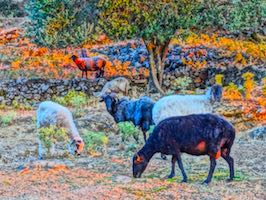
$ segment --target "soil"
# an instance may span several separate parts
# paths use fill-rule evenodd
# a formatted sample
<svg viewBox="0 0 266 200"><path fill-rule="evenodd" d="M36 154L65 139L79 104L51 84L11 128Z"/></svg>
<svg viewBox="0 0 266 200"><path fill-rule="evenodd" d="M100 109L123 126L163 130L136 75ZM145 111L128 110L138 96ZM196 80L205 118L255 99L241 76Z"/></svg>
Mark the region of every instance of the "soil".
<svg viewBox="0 0 266 200"><path fill-rule="evenodd" d="M209 158L206 156L199 157L187 155L182 155L184 166L189 178L188 183L180 183L181 179L180 170L176 169L177 174L175 178L171 179L167 179L170 169L170 163L171 159L169 155L166 161L161 159L159 154L154 156L143 175L141 179L133 179L132 174L131 159L133 155L143 144L138 144L136 150L129 151L121 141L120 137L114 133L110 133L109 138L109 145L105 154L91 156L85 153L78 157L69 156L48 158L41 161L37 161L37 145L36 132L34 118L35 112L25 112L16 112L16 118L11 125L0 128L0 199L103 199L213 199L266 199L266 148L265 141L255 140L251 139L246 132L238 132L232 151L232 155L235 161L236 177L233 182L226 182L229 175L227 163L223 159L219 159L212 183L207 186L200 183L207 177L209 166ZM2 111L1 115L7 114Z"/></svg>

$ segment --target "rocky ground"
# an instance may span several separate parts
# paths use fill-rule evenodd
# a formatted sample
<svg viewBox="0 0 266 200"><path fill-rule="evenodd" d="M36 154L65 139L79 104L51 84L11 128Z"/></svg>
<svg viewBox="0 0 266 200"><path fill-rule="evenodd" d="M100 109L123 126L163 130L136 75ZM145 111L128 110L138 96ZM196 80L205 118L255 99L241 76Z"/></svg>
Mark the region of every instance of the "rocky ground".
<svg viewBox="0 0 266 200"><path fill-rule="evenodd" d="M235 199L266 199L266 150L264 129L249 131L238 131L232 153L235 160L236 177L234 181L229 183L225 181L228 176L228 166L221 158L214 174L213 182L208 186L200 185L207 175L209 167L209 160L207 156L198 157L183 155L183 160L189 179L188 184L180 183L181 177L178 168L176 177L172 179L166 178L170 170L170 157L165 161L160 159L160 155L156 155L151 161L141 180L132 178L131 161L132 155L143 145L138 143L136 149L128 150L127 145L122 142L112 119L101 104L86 109L85 115L77 119L78 127L81 133L86 130L103 130L108 133L109 141L107 151L104 155L90 156L85 153L76 158L70 156L49 158L42 161L37 161L37 144L34 117L35 111L16 111L16 117L12 124L6 127L1 127L0 132L0 199L115 199ZM5 115L7 111L2 111L1 116ZM130 143L135 143L133 139Z"/></svg>

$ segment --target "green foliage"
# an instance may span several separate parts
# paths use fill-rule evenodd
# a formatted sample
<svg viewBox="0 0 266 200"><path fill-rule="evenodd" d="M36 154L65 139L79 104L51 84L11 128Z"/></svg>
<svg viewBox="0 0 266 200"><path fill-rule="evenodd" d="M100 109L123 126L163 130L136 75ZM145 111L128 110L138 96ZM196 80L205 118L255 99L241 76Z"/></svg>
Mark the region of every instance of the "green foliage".
<svg viewBox="0 0 266 200"><path fill-rule="evenodd" d="M0 10L1 16L10 17L22 17L26 14L25 13L23 9L23 5L25 1L26 0L19 2L12 0L0 0Z"/></svg>
<svg viewBox="0 0 266 200"><path fill-rule="evenodd" d="M222 29L233 32L240 32L248 30L257 32L258 30L263 28L263 24L265 23L266 15L266 0L248 0L250 1L242 0L229 0L223 1L211 0L204 0L202 6L201 19L198 25L201 28L205 28L207 27L213 29L213 28L218 29Z"/></svg>
<svg viewBox="0 0 266 200"><path fill-rule="evenodd" d="M54 101L62 105L67 106L71 106L75 109L73 113L76 117L82 116L82 115L84 112L83 106L87 105L89 99L88 98L84 92L80 92L73 90L72 90L68 92L66 96L62 97L57 97L53 98L53 102Z"/></svg>
<svg viewBox="0 0 266 200"><path fill-rule="evenodd" d="M60 128L55 126L50 126L48 127L44 127L39 129L38 132L38 136L41 141L48 150L49 153L51 148L52 144L56 144L54 143L59 142L67 143L68 139L68 136L66 131L64 128Z"/></svg>
<svg viewBox="0 0 266 200"><path fill-rule="evenodd" d="M223 80L224 76L221 74L216 74L215 77L215 84L222 86L223 84Z"/></svg>
<svg viewBox="0 0 266 200"><path fill-rule="evenodd" d="M187 89L188 89L188 88L193 81L192 80L190 77L186 77L187 76L183 77L180 77L174 80L171 87L174 90L179 90L183 91Z"/></svg>
<svg viewBox="0 0 266 200"><path fill-rule="evenodd" d="M2 126L5 127L10 126L8 125L12 125L11 124L14 119L16 115L14 112L9 112L9 113L0 117L0 121Z"/></svg>
<svg viewBox="0 0 266 200"><path fill-rule="evenodd" d="M262 92L265 97L266 97L266 78L265 76L262 80Z"/></svg>
<svg viewBox="0 0 266 200"><path fill-rule="evenodd" d="M247 99L251 99L252 93L253 90L256 85L255 81L254 80L254 74L250 72L247 72L243 74L242 77L245 81L244 80L244 85L243 85L245 90L245 94Z"/></svg>
<svg viewBox="0 0 266 200"><path fill-rule="evenodd" d="M27 110L31 110L33 109L32 105L28 104L30 103L26 101L22 102L19 102L19 101L15 99L15 100L12 101L11 107L12 109Z"/></svg>
<svg viewBox="0 0 266 200"><path fill-rule="evenodd" d="M93 37L93 33L95 30L95 9L93 9L94 1L82 0L28 0L26 7L26 11L30 20L30 23L27 30L28 36L32 38L37 44L54 48L55 47L65 47L71 45L77 45L85 43Z"/></svg>
<svg viewBox="0 0 266 200"><path fill-rule="evenodd" d="M85 93L84 92L74 91L76 90L71 90L63 97L57 97L53 98L53 102L54 101L65 106L69 106L78 107L85 106L87 103L87 97Z"/></svg>
<svg viewBox="0 0 266 200"><path fill-rule="evenodd" d="M125 0L114 1L112 0L99 0L98 7L100 11L99 20L99 24L105 33L110 37L114 39L123 39L142 38L147 41L151 41L156 45L161 45L167 43L174 35L177 29L189 28L195 24L198 18L195 14L200 5L196 0L189 1L189 0L172 1L172 0L167 1L145 0L133 0L135 1Z"/></svg>
<svg viewBox="0 0 266 200"><path fill-rule="evenodd" d="M138 137L140 133L140 131L137 127L136 128L132 122L121 122L119 123L118 124L119 132L121 135L122 141L130 140L128 139L131 137L132 137L137 141L138 141Z"/></svg>
<svg viewBox="0 0 266 200"><path fill-rule="evenodd" d="M88 131L83 134L83 138L85 143L85 147L88 152L91 153L96 152L94 151L99 151L106 147L109 142L108 138L104 133L100 132L99 132Z"/></svg>

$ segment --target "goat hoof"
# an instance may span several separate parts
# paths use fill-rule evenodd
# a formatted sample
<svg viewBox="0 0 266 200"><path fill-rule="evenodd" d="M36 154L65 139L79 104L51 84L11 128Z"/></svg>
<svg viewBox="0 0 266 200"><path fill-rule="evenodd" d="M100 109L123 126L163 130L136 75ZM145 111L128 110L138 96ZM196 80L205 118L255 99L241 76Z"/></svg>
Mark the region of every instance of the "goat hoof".
<svg viewBox="0 0 266 200"><path fill-rule="evenodd" d="M202 182L202 185L207 185L211 182L210 181L206 180Z"/></svg>
<svg viewBox="0 0 266 200"><path fill-rule="evenodd" d="M234 180L231 178L227 179L226 178L226 182L232 182Z"/></svg>
<svg viewBox="0 0 266 200"><path fill-rule="evenodd" d="M43 158L44 157L40 156L39 155L38 160L43 160Z"/></svg>
<svg viewBox="0 0 266 200"><path fill-rule="evenodd" d="M168 177L168 179L170 179L174 177L176 175L174 174L170 174Z"/></svg>
<svg viewBox="0 0 266 200"><path fill-rule="evenodd" d="M183 183L187 183L187 179L184 179L180 182Z"/></svg>

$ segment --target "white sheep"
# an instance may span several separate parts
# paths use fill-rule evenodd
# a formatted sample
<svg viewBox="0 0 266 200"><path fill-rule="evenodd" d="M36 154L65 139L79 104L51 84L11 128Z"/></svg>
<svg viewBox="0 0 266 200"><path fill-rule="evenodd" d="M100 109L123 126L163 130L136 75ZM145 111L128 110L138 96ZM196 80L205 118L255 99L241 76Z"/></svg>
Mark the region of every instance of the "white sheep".
<svg viewBox="0 0 266 200"><path fill-rule="evenodd" d="M217 101L218 103L221 99L222 95L222 87L218 85L213 85L215 86L210 87L204 95L172 95L164 97L158 100L155 104L153 108L152 113L153 120L156 126L160 121L161 121L167 118L177 116L183 116L193 114L197 114L212 113L213 111L213 103Z"/></svg>
<svg viewBox="0 0 266 200"><path fill-rule="evenodd" d="M129 80L123 77L119 77L107 82L104 86L100 92L93 92L94 96L100 97L108 93L117 93L121 92L125 95L127 96L130 88L130 84Z"/></svg>
<svg viewBox="0 0 266 200"><path fill-rule="evenodd" d="M64 128L67 132L68 136L71 141L70 145L68 145L70 151L73 152L73 150L71 150L71 146L74 145L75 149L74 148L74 152L78 155L82 152L84 145L83 139L80 136L77 129L75 123L74 125L73 117L70 111L65 107L59 104L55 103L51 101L47 101L40 103L38 108L37 111L37 129L44 127L54 126ZM40 140L39 141L39 147L38 149L39 159L42 159L42 144ZM52 150L54 150L54 145L53 143Z"/></svg>

